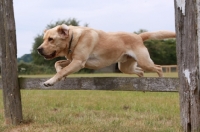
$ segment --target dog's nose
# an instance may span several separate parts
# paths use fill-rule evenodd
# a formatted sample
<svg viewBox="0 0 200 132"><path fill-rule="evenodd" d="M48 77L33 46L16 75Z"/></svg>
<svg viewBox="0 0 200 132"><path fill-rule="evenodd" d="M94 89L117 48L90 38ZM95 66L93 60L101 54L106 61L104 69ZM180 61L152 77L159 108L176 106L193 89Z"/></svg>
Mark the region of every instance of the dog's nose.
<svg viewBox="0 0 200 132"><path fill-rule="evenodd" d="M44 48L41 47L37 48L37 49L40 54L42 54L43 50L43 49Z"/></svg>

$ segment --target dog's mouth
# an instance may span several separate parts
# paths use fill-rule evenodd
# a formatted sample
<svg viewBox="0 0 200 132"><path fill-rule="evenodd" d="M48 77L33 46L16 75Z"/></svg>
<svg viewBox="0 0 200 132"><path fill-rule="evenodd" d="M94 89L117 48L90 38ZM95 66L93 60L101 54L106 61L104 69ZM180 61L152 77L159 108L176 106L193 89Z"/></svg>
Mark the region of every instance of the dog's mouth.
<svg viewBox="0 0 200 132"><path fill-rule="evenodd" d="M48 60L51 59L55 58L56 54L56 51L54 51L54 52L48 55L41 54L45 57L44 58Z"/></svg>
<svg viewBox="0 0 200 132"><path fill-rule="evenodd" d="M55 50L50 54L46 55L44 52L44 48L39 47L38 49L37 49L39 54L43 56L44 58L50 60L48 59L52 59L56 57L56 50Z"/></svg>

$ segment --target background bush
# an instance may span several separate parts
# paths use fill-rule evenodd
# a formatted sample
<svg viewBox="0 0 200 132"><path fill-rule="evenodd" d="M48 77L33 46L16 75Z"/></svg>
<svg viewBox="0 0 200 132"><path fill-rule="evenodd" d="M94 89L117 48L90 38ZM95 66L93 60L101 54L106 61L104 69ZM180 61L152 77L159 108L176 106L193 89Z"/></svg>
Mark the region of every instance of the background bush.
<svg viewBox="0 0 200 132"><path fill-rule="evenodd" d="M32 74L30 75L39 74L55 74L56 72L54 67L42 66L37 65L30 63L26 63L22 62L18 64L18 73L21 74L25 75L29 75Z"/></svg>

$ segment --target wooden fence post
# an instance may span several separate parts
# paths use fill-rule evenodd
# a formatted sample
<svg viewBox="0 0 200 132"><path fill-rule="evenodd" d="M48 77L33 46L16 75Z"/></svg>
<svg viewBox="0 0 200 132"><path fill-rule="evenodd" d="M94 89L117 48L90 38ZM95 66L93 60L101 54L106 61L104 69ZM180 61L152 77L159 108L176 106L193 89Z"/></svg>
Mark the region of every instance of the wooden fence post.
<svg viewBox="0 0 200 132"><path fill-rule="evenodd" d="M181 122L183 129L183 131L189 132L193 131L194 132L199 132L200 130L200 74L200 0L174 0L175 6L176 25L177 41L177 55L179 72L180 90L179 89L180 97L180 106L181 118Z"/></svg>
<svg viewBox="0 0 200 132"><path fill-rule="evenodd" d="M3 89L3 97L4 107L5 123L9 125L14 124L12 125L16 125L19 124L22 120L22 113L21 98L20 91L18 83L17 61L17 56L16 37L15 24L13 6L13 1L11 0L0 0L0 46L1 70Z"/></svg>

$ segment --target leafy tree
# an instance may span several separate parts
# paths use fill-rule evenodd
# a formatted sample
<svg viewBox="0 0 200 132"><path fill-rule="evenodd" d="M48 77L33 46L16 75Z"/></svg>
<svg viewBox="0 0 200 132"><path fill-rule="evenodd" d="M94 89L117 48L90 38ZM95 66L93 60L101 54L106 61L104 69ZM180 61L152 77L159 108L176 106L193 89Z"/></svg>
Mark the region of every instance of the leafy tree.
<svg viewBox="0 0 200 132"><path fill-rule="evenodd" d="M58 25L64 24L68 25L79 26L79 22L81 21L77 21L75 18L71 19L71 18L66 21L67 20L61 20L54 22L56 23L51 23L47 25L46 29L50 29Z"/></svg>
<svg viewBox="0 0 200 132"><path fill-rule="evenodd" d="M147 31L146 29L141 29L138 31L133 32L136 34L139 34L144 32L148 32Z"/></svg>
<svg viewBox="0 0 200 132"><path fill-rule="evenodd" d="M145 45L149 51L151 57L155 64L164 65L175 65L177 64L176 51L176 40L174 39L167 39L165 40L149 40L144 42Z"/></svg>
<svg viewBox="0 0 200 132"><path fill-rule="evenodd" d="M24 54L23 56L17 59L18 63L23 62L27 63L31 63L32 62L32 58L31 54Z"/></svg>

